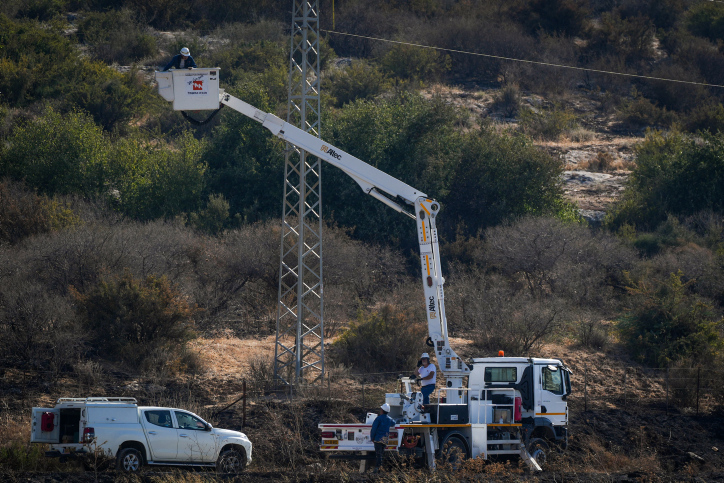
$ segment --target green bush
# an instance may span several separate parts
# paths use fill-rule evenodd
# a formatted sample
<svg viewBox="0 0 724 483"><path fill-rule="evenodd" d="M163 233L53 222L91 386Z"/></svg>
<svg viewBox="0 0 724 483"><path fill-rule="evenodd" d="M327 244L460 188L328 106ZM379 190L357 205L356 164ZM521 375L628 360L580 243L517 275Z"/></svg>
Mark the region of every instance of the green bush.
<svg viewBox="0 0 724 483"><path fill-rule="evenodd" d="M330 353L332 359L339 364L343 364L360 372L412 371L419 356L425 349L424 342L427 336L427 328L425 323L413 320L410 315L397 311L390 306L384 306L381 311L368 314L359 314L356 321L351 323L348 329L344 331L332 345Z"/></svg>
<svg viewBox="0 0 724 483"><path fill-rule="evenodd" d="M451 61L450 56L442 54L435 50L407 45L396 45L382 58L381 65L384 71L395 77L402 79L408 79L416 81L436 81L451 68Z"/></svg>
<svg viewBox="0 0 724 483"><path fill-rule="evenodd" d="M157 54L158 50L155 38L145 31L145 27L133 17L132 11L123 9L104 12L88 12L78 26L77 36L79 40L90 47L91 51L95 57L109 63L117 62L123 66Z"/></svg>
<svg viewBox="0 0 724 483"><path fill-rule="evenodd" d="M702 2L691 7L688 12L686 21L688 30L695 35L708 38L713 41L719 39L724 40L724 5L711 2Z"/></svg>
<svg viewBox="0 0 724 483"><path fill-rule="evenodd" d="M14 244L24 239L37 234L46 233L54 229L59 229L77 223L78 219L69 208L62 203L44 196L40 196L28 189L22 184L6 179L0 182L0 244L4 242Z"/></svg>
<svg viewBox="0 0 724 483"><path fill-rule="evenodd" d="M388 89L391 85L391 81L376 67L364 61L355 61L348 67L335 70L327 77L325 88L329 89L333 98L335 99L335 103L339 108L358 99L366 100L374 98Z"/></svg>
<svg viewBox="0 0 724 483"><path fill-rule="evenodd" d="M618 326L622 338L632 351L641 361L656 367L665 367L677 362L685 361L694 364L711 364L721 353L724 343L722 332L724 320L717 317L710 302L695 295L689 294L689 287L694 281L682 282L683 272L671 273L668 280L653 280L645 278L638 280L629 279L627 286L632 307L621 319Z"/></svg>
<svg viewBox="0 0 724 483"><path fill-rule="evenodd" d="M691 132L704 131L708 131L712 133L724 132L724 105L721 103L708 103L696 107L690 112L686 116L683 120L686 129Z"/></svg>
<svg viewBox="0 0 724 483"><path fill-rule="evenodd" d="M653 56L653 41L656 30L654 25L648 17L637 17L621 18L619 10L615 10L601 15L600 27L592 29L589 42L586 48L587 52L596 57L615 56L627 64L634 65Z"/></svg>
<svg viewBox="0 0 724 483"><path fill-rule="evenodd" d="M470 137L465 144L450 187L450 191L443 201L448 230L461 223L465 226L465 234L476 235L481 230L524 215L556 214L563 216L569 209L562 199L560 177L563 168L560 162L538 148L527 138L521 135L500 135L490 131L484 131Z"/></svg>
<svg viewBox="0 0 724 483"><path fill-rule="evenodd" d="M204 161L205 143L198 141L189 133L185 133L176 141L177 145L154 144L141 138L128 138L118 142L114 147L113 163L109 167L108 183L111 190L110 194L121 211L137 220L150 220L162 217L172 218L182 213L196 210L202 202L208 166Z"/></svg>
<svg viewBox="0 0 724 483"><path fill-rule="evenodd" d="M105 183L110 144L103 132L88 115L76 111L63 115L48 107L43 114L35 120L22 123L14 129L8 140L8 146L0 159L0 173L18 180L24 180L28 186L48 195L63 194L75 194L91 196L101 193Z"/></svg>
<svg viewBox="0 0 724 483"><path fill-rule="evenodd" d="M541 110L537 112L529 108L520 110L520 125L524 133L532 137L553 140L558 139L561 135L578 127L578 123L575 114L571 111L556 106L551 110Z"/></svg>
<svg viewBox="0 0 724 483"><path fill-rule="evenodd" d="M119 73L100 62L81 56L76 46L63 34L62 25L51 24L45 28L34 22L11 20L0 14L0 91L10 107L24 107L41 100L48 102L52 100L59 110L66 111L78 107L90 113L99 124L110 131L144 112L151 99L151 87L143 82L134 70L126 74Z"/></svg>
<svg viewBox="0 0 724 483"><path fill-rule="evenodd" d="M634 97L621 103L619 110L619 119L630 126L635 127L667 127L676 121L677 117L675 113L669 111L664 107L660 107L656 105L648 99L635 92Z"/></svg>
<svg viewBox="0 0 724 483"><path fill-rule="evenodd" d="M692 138L677 132L668 133L650 132L643 143L636 148L636 164L620 202L609 215L609 225L615 229L627 223L639 230L653 230L671 214L675 216L689 216L705 210L720 214L724 212L724 134L702 134L700 138Z"/></svg>
<svg viewBox="0 0 724 483"><path fill-rule="evenodd" d="M227 223L229 219L229 203L224 199L223 195L210 195L205 209L189 214L189 222L191 226L200 231L215 235L219 234Z"/></svg>
<svg viewBox="0 0 724 483"><path fill-rule="evenodd" d="M102 281L93 289L83 295L73 288L72 293L76 302L78 315L88 330L93 347L99 356L124 363L142 370L167 370L172 373L184 371L190 363L186 345L195 336L193 330L194 324L193 317L196 310L167 278L151 275L142 280L137 280L127 271L122 276ZM158 357L164 355L164 367L154 367Z"/></svg>

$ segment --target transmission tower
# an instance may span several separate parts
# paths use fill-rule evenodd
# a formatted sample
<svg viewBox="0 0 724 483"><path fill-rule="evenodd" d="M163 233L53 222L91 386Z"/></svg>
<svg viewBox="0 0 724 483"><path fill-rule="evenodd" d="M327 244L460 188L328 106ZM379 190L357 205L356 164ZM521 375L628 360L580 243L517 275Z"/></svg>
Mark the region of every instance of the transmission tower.
<svg viewBox="0 0 724 483"><path fill-rule="evenodd" d="M321 160L287 143L285 160L283 209L282 218L280 269L277 314L274 374L277 382L287 385L320 381L324 374L323 293L322 270L322 233ZM293 0L287 122L320 137L320 109L319 0Z"/></svg>

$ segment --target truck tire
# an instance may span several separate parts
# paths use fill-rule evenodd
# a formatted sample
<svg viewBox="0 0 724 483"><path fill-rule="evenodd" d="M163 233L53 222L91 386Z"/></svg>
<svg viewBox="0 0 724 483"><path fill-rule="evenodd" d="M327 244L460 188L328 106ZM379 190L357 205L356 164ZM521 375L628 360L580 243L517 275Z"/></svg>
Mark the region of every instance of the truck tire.
<svg viewBox="0 0 724 483"><path fill-rule="evenodd" d="M443 464L449 464L452 470L458 470L462 465L463 461L467 455L467 451L465 443L458 437L454 436L449 436L444 442L440 450L440 454Z"/></svg>
<svg viewBox="0 0 724 483"><path fill-rule="evenodd" d="M117 471L128 473L138 473L141 469L143 465L143 458L140 452L133 448L125 448L118 453L116 464Z"/></svg>
<svg viewBox="0 0 724 483"><path fill-rule="evenodd" d="M227 474L237 474L243 471L245 464L244 454L236 449L229 449L222 452L219 456L216 467L218 473Z"/></svg>
<svg viewBox="0 0 724 483"><path fill-rule="evenodd" d="M533 457L539 465L539 466L543 467L547 461L547 457L550 452L550 447L548 443L543 439L538 438L534 438L529 442L528 447L528 451L531 457Z"/></svg>

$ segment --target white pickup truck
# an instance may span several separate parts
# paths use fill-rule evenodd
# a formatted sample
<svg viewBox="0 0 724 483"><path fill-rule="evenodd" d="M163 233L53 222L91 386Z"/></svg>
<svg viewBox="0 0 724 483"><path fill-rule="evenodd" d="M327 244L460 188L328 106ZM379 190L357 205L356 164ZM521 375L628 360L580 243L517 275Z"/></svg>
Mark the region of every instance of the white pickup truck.
<svg viewBox="0 0 724 483"><path fill-rule="evenodd" d="M65 458L86 454L102 454L116 459L116 468L121 471L136 472L144 465L183 465L216 467L220 473L238 473L252 460L252 445L246 435L237 431L214 428L197 415L186 410L162 407L138 407L136 399L119 397L98 397L94 398L60 398L53 409L32 408L31 443L50 443L50 451L46 452L46 456Z"/></svg>

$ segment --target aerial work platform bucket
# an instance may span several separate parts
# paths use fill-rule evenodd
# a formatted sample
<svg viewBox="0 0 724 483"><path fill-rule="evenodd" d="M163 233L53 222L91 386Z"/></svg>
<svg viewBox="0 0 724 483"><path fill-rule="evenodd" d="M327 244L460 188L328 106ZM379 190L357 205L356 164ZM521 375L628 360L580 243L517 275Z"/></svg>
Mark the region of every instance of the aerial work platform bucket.
<svg viewBox="0 0 724 483"><path fill-rule="evenodd" d="M173 102L173 109L181 111L206 110L214 110L219 108L219 68L196 68L194 69L178 69L162 72L156 71L155 75L158 86L159 93L165 100Z"/></svg>

